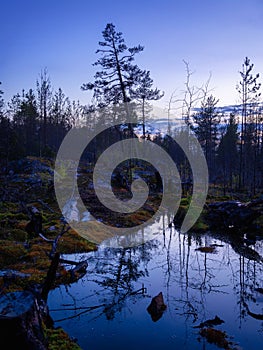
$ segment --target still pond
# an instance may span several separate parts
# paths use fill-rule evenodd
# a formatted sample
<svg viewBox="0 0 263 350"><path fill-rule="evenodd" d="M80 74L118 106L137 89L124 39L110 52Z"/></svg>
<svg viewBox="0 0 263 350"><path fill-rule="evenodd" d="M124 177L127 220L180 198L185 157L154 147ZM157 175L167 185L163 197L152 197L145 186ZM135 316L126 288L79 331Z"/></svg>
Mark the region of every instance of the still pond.
<svg viewBox="0 0 263 350"><path fill-rule="evenodd" d="M88 259L88 269L86 275L75 283L68 286L61 286L50 292L48 302L52 317L56 326L65 329L71 337L76 338L78 343L83 350L92 350L111 349L120 350L149 349L154 350L191 349L218 349L219 343L200 335L205 326L224 332L229 349L259 350L263 348L263 265L262 261L263 251L263 241L239 243L230 235L209 232L205 234L181 234L163 218L150 228L153 239L140 246L125 249L109 247L109 242L101 244L96 252L84 254L63 256L64 258L77 260ZM152 298L162 293L164 305L162 311L157 315L149 314L149 308ZM203 323L209 320L214 320L216 316L221 320L218 325Z"/></svg>

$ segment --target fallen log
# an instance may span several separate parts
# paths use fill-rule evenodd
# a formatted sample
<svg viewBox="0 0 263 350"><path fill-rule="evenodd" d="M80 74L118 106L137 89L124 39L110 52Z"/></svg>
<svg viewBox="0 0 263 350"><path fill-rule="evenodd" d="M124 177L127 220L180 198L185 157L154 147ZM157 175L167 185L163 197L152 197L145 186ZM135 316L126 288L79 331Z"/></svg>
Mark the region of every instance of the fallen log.
<svg viewBox="0 0 263 350"><path fill-rule="evenodd" d="M64 264L73 265L75 266L79 264L80 263L75 261L62 258L60 258L59 262Z"/></svg>

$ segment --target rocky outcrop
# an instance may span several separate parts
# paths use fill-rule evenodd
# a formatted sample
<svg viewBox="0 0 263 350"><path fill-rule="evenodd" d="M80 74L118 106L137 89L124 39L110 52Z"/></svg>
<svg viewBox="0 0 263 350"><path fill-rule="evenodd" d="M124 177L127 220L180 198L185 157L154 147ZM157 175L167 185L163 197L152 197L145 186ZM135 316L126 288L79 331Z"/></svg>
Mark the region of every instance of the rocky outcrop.
<svg viewBox="0 0 263 350"><path fill-rule="evenodd" d="M219 229L221 228L225 229L240 230L246 229L252 227L254 220L258 218L263 212L263 208L262 206L263 200L257 200L245 203L238 201L227 201L210 203L208 206L208 210L206 215L206 219L211 229Z"/></svg>

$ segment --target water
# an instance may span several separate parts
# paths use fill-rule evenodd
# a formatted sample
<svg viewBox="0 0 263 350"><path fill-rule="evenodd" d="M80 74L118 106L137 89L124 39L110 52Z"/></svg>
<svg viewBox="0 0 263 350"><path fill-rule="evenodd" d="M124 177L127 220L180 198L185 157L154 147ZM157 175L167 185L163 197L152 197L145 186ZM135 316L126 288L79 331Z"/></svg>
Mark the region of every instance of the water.
<svg viewBox="0 0 263 350"><path fill-rule="evenodd" d="M239 254L235 241L231 238L208 233L204 235L188 234L181 234L173 228L161 229L161 222L154 227L160 231L156 238L139 247L124 250L100 246L98 251L82 255L67 255L66 258L75 260L88 259L89 264L87 274L77 282L69 286L62 286L50 292L48 302L56 326L61 326L73 337L77 338L79 344L83 350L117 349L157 349L218 349L217 345L209 344L199 333L200 328L193 328L204 321L218 316L225 322L213 328L226 332L233 344L231 348L254 350L263 349L263 321L255 318L259 314L263 315L263 294L256 290L263 287L262 262L258 262L258 255L254 256L249 249L242 247L242 255ZM164 301L167 307L160 319L154 322L147 310L152 298L160 292L163 293ZM201 246L210 246L214 244L215 253L205 253L195 250ZM259 241L251 248L263 255L263 242Z"/></svg>

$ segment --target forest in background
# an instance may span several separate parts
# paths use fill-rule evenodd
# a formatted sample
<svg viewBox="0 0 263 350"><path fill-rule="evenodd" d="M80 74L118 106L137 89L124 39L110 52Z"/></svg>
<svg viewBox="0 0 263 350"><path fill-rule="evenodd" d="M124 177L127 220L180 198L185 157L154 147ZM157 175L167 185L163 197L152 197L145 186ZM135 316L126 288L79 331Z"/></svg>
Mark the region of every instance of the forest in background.
<svg viewBox="0 0 263 350"><path fill-rule="evenodd" d="M210 183L222 186L225 191L243 191L250 195L255 195L262 189L263 183L262 171L263 167L263 114L259 77L259 73L254 73L254 65L247 56L241 66L238 86L236 88L240 96L241 110L228 114L222 113L218 107L219 100L210 93L209 80L200 88L191 84L192 73L189 64L185 61L186 73L185 90L181 98L170 97L167 113L167 136L147 135L145 124L151 110L150 101L162 99L164 93L154 87L150 72L139 68L135 63L135 56L144 50L141 45L130 48L126 45L122 32L117 32L115 25L108 23L102 33L103 41L99 42L98 59L94 64L98 69L92 82L83 84L80 89L92 91L93 96L90 104L83 106L77 101L71 101L60 88L54 92L47 68L41 72L34 88L15 94L10 101L4 101L4 91L0 90L0 155L2 171L8 171L8 162L28 156L55 158L58 149L68 131L74 127L88 127L91 133L99 125L109 126L109 131L90 146L90 161L94 161L110 142L115 142L127 136L127 131L111 126L112 121L118 120L120 125L124 123L127 110L120 115L113 109L123 103L132 105L134 124L141 123L143 127L143 136L164 147L176 160L183 181L189 180L191 174L186 161L170 136L176 135L180 130L171 128L169 120L172 111L178 103L182 106L176 112L195 133L203 149L208 165ZM128 125L128 137L134 136L133 127Z"/></svg>
<svg viewBox="0 0 263 350"><path fill-rule="evenodd" d="M74 322L82 314L97 310L110 321L116 318L127 300L132 297L138 302L139 297L144 297L147 285L138 290L134 287L142 276L145 282L151 260L156 260L161 266L161 277L164 273L167 292L167 305L173 305L178 322L178 311L193 322L204 320L193 328L200 328L200 335L206 338L205 327L215 321L225 322L217 317L213 319L202 318L208 304L206 297L215 292L230 296L233 304L232 292L237 295L238 317L248 325L246 316L262 321L262 316L251 302L258 291L262 293L260 274L262 258L257 242L262 236L262 197L241 203L222 199L246 199L262 193L262 144L263 120L259 78L250 59L246 56L241 67L237 90L240 97L240 105L230 113L218 108L219 102L209 86L209 80L199 87L192 83L192 72L188 62L184 62L186 71L185 90L179 97L172 94L163 117L167 119L167 134L149 133L146 124L150 120L151 102L163 98L164 92L155 87L149 71L140 69L135 63L135 58L144 48L140 46L130 48L126 46L122 33L117 32L113 24L108 24L103 32L103 41L99 42L98 59L94 65L98 69L92 81L82 85L81 89L91 91L93 96L90 104L83 106L67 97L61 88L54 92L47 68L40 72L35 87L14 95L10 101L5 100L4 88L0 89L0 168L1 182L0 223L1 227L0 262L2 275L0 285L2 295L18 292L19 300L30 291L34 306L41 305L35 318L39 324L35 325L29 316L23 325L26 343L34 341L37 349L50 349L59 348L80 349L76 342L65 334L62 328L54 328L54 323L45 307L49 291L64 284L68 292L71 285L83 280L89 266L105 296L106 304L100 305L81 298L81 304L67 310L74 313ZM117 219L114 213L106 211L89 186L90 171L99 157L110 145L125 138L138 137L144 138L164 148L175 161L181 177L181 184L192 185L192 175L189 161L175 140L186 125L195 133L202 147L208 166L211 187L217 187L228 196L208 197L207 205L190 232L173 236L184 219L190 204L190 197L182 198L177 215L165 224L164 216L159 243L156 239L140 246L114 250L106 249L102 259L96 254L93 267L92 260L73 261L64 259L67 254L82 253L97 250L97 246L81 236L67 225L59 210L53 184L53 164L58 150L64 138L72 128L84 128L91 137L101 125L104 131L94 138L84 153L83 160L89 162L90 168L79 167L78 185L82 190L81 194L89 213L106 223L112 223L124 228L140 224L151 216L159 205L161 195L158 187L150 188L148 202L138 211ZM2 328L3 338L10 346L19 344L24 348L20 338L21 328L19 323L16 331L12 327ZM226 348L232 348L232 342L226 343L226 332L215 329L214 337L208 341L219 345L219 339L223 340ZM181 283L172 288L179 293L175 304L170 303L169 290L173 277ZM102 231L96 222L92 234L101 239L109 234L109 230ZM230 275L231 281L218 286L218 265L226 277ZM118 186L112 186L120 199L127 199L127 192ZM144 164L145 181L151 182L152 167ZM172 121L174 113L179 117L181 127L174 127ZM140 123L143 133L136 135L136 127ZM127 165L142 167L142 163L133 161ZM222 270L224 261L231 270ZM157 288L165 288L158 282L163 279L158 277ZM134 123L125 125L128 116ZM230 283L231 289L225 291L226 283ZM70 298L77 298L76 294L70 292ZM155 178L150 185L159 185ZM230 257L237 260L230 265ZM92 334L91 343L97 343ZM64 264L69 264L72 268L66 269ZM198 264L194 266L192 256ZM162 254L158 253L158 244ZM123 163L118 170L122 171Z"/></svg>

